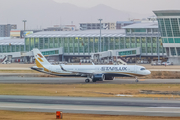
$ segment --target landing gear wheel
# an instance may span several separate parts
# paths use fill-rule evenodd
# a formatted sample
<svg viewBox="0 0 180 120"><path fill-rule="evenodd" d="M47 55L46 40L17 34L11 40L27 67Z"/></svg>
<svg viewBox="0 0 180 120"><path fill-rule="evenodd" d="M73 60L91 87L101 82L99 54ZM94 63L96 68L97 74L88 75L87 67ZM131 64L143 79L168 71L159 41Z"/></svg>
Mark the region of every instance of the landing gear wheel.
<svg viewBox="0 0 180 120"><path fill-rule="evenodd" d="M102 81L106 80L105 79L105 75L103 73L102 77Z"/></svg>
<svg viewBox="0 0 180 120"><path fill-rule="evenodd" d="M88 79L86 79L85 82L88 83L91 81Z"/></svg>
<svg viewBox="0 0 180 120"><path fill-rule="evenodd" d="M134 81L137 83L140 81L137 79Z"/></svg>

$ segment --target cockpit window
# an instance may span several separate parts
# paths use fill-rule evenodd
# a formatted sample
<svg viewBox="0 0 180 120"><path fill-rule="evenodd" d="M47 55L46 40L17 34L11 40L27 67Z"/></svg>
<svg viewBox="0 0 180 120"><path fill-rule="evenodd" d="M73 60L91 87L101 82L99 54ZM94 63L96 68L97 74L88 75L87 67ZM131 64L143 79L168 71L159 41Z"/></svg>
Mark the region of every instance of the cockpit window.
<svg viewBox="0 0 180 120"><path fill-rule="evenodd" d="M147 70L145 68L141 68L140 70Z"/></svg>

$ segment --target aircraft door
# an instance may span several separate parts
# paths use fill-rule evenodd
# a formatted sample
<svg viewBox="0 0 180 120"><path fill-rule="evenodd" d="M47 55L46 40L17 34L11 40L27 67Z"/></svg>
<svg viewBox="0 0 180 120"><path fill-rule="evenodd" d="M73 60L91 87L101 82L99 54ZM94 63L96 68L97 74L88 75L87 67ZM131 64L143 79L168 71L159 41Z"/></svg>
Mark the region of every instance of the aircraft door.
<svg viewBox="0 0 180 120"><path fill-rule="evenodd" d="M134 72L135 68L133 67L131 67L127 70L130 72Z"/></svg>
<svg viewBox="0 0 180 120"><path fill-rule="evenodd" d="M99 71L99 68L97 67L96 66L95 71Z"/></svg>

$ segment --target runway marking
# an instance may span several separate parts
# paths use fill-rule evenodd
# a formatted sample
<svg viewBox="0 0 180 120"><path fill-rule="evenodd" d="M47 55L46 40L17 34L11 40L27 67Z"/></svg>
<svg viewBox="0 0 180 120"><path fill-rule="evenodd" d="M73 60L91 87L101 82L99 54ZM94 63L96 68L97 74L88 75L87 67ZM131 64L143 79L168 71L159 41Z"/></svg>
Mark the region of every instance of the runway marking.
<svg viewBox="0 0 180 120"><path fill-rule="evenodd" d="M20 109L31 109L29 110L36 109L46 110L44 109L49 110L66 110L81 111L79 110L84 111L95 111L93 112L97 111L101 112L99 111L106 112L129 112L140 113L138 112L145 113L180 113L179 111L171 111L173 110L169 111L155 111L157 110L150 111L146 111L143 109L152 108L162 108L160 107L144 107L140 108L143 110L136 110L138 111L130 110L113 110L107 109L109 110L104 110L104 107L97 109L91 108L87 109L87 108L86 109L80 108L76 109L70 108L62 108L62 105L61 108L55 108L39 107L31 107L33 106L29 107L27 105L27 107L11 106L12 107L8 106L1 106L0 109L6 108L10 108L13 109L11 108ZM116 107L110 107L113 108L118 108ZM82 107L86 107L87 106L84 106ZM95 108L97 107L95 106L94 106ZM121 108L120 106L119 108ZM126 108L128 108L127 106ZM166 108L168 108L167 106ZM170 108L172 108L171 106ZM176 108L175 110L177 110Z"/></svg>

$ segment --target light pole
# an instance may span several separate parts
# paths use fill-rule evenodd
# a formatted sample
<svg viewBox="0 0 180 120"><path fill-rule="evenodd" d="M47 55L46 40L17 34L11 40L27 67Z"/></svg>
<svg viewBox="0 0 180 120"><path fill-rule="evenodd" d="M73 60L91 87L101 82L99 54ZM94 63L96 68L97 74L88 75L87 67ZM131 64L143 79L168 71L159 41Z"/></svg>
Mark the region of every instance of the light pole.
<svg viewBox="0 0 180 120"><path fill-rule="evenodd" d="M100 46L99 44L100 47L99 52L101 52L101 21L104 19L98 19L100 22Z"/></svg>
<svg viewBox="0 0 180 120"><path fill-rule="evenodd" d="M159 37L157 41L158 41L158 64L160 59L159 49L160 45L159 47Z"/></svg>
<svg viewBox="0 0 180 120"><path fill-rule="evenodd" d="M26 26L25 27L27 20L24 20L21 22L24 22L24 30L25 32L25 28Z"/></svg>

